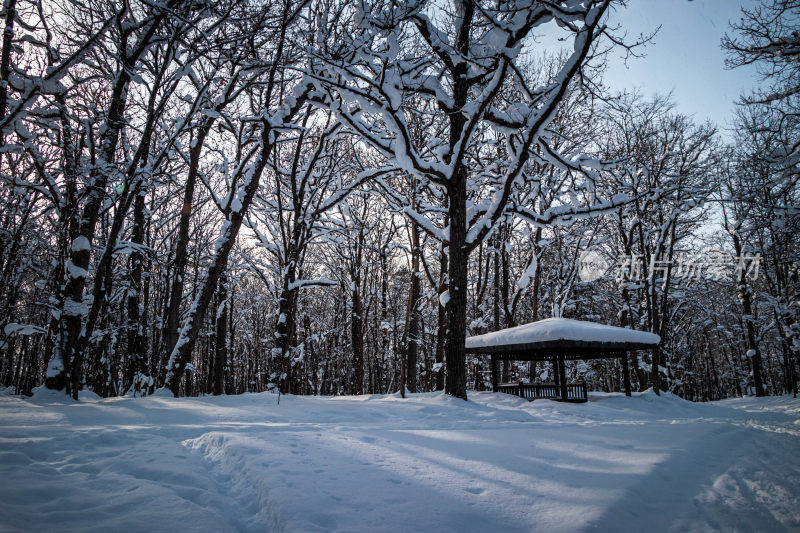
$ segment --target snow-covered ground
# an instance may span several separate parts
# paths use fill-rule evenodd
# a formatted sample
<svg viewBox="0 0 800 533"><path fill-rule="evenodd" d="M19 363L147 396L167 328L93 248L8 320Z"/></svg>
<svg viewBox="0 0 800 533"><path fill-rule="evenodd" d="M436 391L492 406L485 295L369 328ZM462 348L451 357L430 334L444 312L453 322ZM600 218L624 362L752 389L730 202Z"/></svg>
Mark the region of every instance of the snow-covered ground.
<svg viewBox="0 0 800 533"><path fill-rule="evenodd" d="M731 400L712 404L691 404L675 397L592 395L588 404L530 403L503 394L473 393L469 403L436 394L414 395L406 401L395 396L326 398L294 397L255 394L232 397L119 399L71 401L45 393L31 399L0 396L0 531L209 531L354 531L365 532L396 531L781 531L800 530L800 400L781 398Z"/></svg>

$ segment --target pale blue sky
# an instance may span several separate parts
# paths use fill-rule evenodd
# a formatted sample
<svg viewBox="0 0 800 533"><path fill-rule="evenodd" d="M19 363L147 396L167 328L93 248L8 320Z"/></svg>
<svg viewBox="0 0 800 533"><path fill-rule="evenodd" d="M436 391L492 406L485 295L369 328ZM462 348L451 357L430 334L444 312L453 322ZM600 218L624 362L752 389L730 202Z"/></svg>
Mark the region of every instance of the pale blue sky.
<svg viewBox="0 0 800 533"><path fill-rule="evenodd" d="M641 33L651 33L660 23L662 27L653 43L646 48L644 58L630 58L627 67L619 57L621 52L614 52L605 81L613 88L626 88L639 87L645 95L672 92L679 112L694 115L696 120L712 119L722 127L731 116L735 101L743 91L747 92L758 83L753 69L724 70L725 55L720 47L720 40L726 31L730 32L728 21L740 19L740 5L750 7L756 3L752 0L630 0L628 7L612 14L611 22L619 22L632 40Z"/></svg>

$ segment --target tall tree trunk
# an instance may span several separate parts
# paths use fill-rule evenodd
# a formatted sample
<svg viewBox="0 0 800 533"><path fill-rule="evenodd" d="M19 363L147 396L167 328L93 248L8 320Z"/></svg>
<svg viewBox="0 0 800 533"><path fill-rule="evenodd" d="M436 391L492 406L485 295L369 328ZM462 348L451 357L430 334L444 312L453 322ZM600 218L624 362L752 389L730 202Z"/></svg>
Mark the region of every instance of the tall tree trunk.
<svg viewBox="0 0 800 533"><path fill-rule="evenodd" d="M227 276L221 275L218 288L218 296L219 306L216 314L215 335L215 343L214 352L215 356L214 367L213 395L221 395L225 393L225 368L227 361L228 321L227 307L229 303L226 284L227 280Z"/></svg>
<svg viewBox="0 0 800 533"><path fill-rule="evenodd" d="M172 271L173 277L170 287L168 308L166 314L165 345L166 349L171 351L177 342L180 317L180 311L184 288L184 278L188 261L188 253L189 233L193 203L194 193L199 172L199 165L205 139L213 124L213 120L207 120L199 132L190 151L190 160L187 178L183 193L183 198L175 246L175 257Z"/></svg>
<svg viewBox="0 0 800 533"><path fill-rule="evenodd" d="M493 303L492 307L493 315L493 331L498 331L501 329L500 312L500 304L501 306L500 295L501 286L500 273L501 269L500 262L500 246L502 246L499 229L499 227L493 238ZM501 382L508 382L510 368L508 359L503 359L502 373L500 379ZM493 378L494 379L495 366L492 366ZM491 363L494 365L497 363Z"/></svg>
<svg viewBox="0 0 800 533"><path fill-rule="evenodd" d="M500 272L501 276L500 283L500 294L503 308L504 324L504 328L511 328L516 326L516 322L514 316L514 311L511 299L511 290L509 264L509 259L505 244L505 240L510 233L510 227L504 224L497 230L499 254L500 266ZM505 382L511 382L511 361L503 360L503 376ZM537 275L539 270L537 265Z"/></svg>
<svg viewBox="0 0 800 533"><path fill-rule="evenodd" d="M144 258L140 247L144 244L145 204L145 192L139 192L136 196L134 203L134 223L131 238L132 249L130 256L130 284L128 298L127 346L129 355L128 376L126 380L126 387L133 386L136 395L142 395L149 385L149 379L144 373L146 366L143 337L144 325L141 321L140 305L142 300L142 275Z"/></svg>
<svg viewBox="0 0 800 533"><path fill-rule="evenodd" d="M445 390L447 394L467 400L466 360L465 341L466 337L467 271L468 253L466 243L467 214L466 209L466 171L462 167L456 174L448 188L450 233L448 249L449 273L447 312L446 360L447 372Z"/></svg>
<svg viewBox="0 0 800 533"><path fill-rule="evenodd" d="M364 371L363 340L363 312L360 291L360 279L357 275L353 281L353 286L351 294L352 300L351 331L351 335L353 359L352 358L353 371L351 387L351 394L358 395L363 394ZM357 264L355 268L361 268Z"/></svg>
<svg viewBox="0 0 800 533"><path fill-rule="evenodd" d="M417 223L411 222L411 274L409 293L407 305L407 317L403 343L406 348L406 386L411 393L417 392L417 368L418 348L420 340L419 327L419 302L421 294L420 279L420 238Z"/></svg>
<svg viewBox="0 0 800 533"><path fill-rule="evenodd" d="M435 363L439 365L439 369L436 374L436 391L444 390L445 386L446 365L445 364L445 353L447 333L447 302L437 301L437 330L435 356ZM447 254L443 246L439 258L440 268L438 288L440 294L447 290L448 260Z"/></svg>
<svg viewBox="0 0 800 533"><path fill-rule="evenodd" d="M764 396L768 395L763 382L760 348L756 340L754 311L752 299L752 291L748 285L746 279L746 269L742 264L736 271L736 282L743 313L743 318L745 325L745 338L747 349L747 355L748 359L751 363L753 382L756 396ZM742 258L744 251L738 232L734 230L730 232L732 237L734 248L737 258Z"/></svg>
<svg viewBox="0 0 800 533"><path fill-rule="evenodd" d="M296 392L296 379L292 353L295 345L296 337L296 324L298 289L292 285L296 281L293 267L287 265L283 268L288 272L284 277L282 290L279 298L278 315L276 324L275 335L278 346L278 363L282 371L279 381L281 393L291 393Z"/></svg>

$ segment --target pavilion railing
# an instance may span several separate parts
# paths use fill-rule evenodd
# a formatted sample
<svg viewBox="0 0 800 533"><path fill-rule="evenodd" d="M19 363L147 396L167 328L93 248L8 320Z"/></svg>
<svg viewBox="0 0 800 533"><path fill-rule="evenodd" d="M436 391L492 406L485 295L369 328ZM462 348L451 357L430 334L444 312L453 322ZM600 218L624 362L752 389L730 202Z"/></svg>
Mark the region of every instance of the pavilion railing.
<svg viewBox="0 0 800 533"><path fill-rule="evenodd" d="M567 398L561 398L562 394L561 387L554 383L528 383L521 382L517 383L508 383L498 384L498 391L530 400L541 399L550 399L575 402L588 401L588 394L585 382L570 383L566 385Z"/></svg>
<svg viewBox="0 0 800 533"><path fill-rule="evenodd" d="M585 382L579 382L575 383L567 384L567 400L572 401L588 401L588 394L587 387Z"/></svg>

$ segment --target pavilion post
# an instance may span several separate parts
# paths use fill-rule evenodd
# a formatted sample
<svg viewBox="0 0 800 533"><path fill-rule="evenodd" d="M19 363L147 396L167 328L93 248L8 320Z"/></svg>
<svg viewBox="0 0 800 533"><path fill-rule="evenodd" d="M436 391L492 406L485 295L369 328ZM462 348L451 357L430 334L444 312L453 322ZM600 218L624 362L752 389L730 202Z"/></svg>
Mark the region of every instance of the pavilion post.
<svg viewBox="0 0 800 533"><path fill-rule="evenodd" d="M557 358L556 356L553 356L551 361L552 363L552 379L555 385L559 385L559 369L558 365Z"/></svg>
<svg viewBox="0 0 800 533"><path fill-rule="evenodd" d="M631 397L631 387L630 376L629 361L628 357L629 355L627 351L623 351L622 354L622 363L624 383L626 396Z"/></svg>
<svg viewBox="0 0 800 533"><path fill-rule="evenodd" d="M490 355L491 376L492 382L492 388L493 392L498 392L497 364L497 362L494 356Z"/></svg>
<svg viewBox="0 0 800 533"><path fill-rule="evenodd" d="M561 392L561 396L562 400L566 400L568 395L567 391L567 387L565 365L565 360L563 355L558 357L558 369L560 386Z"/></svg>

